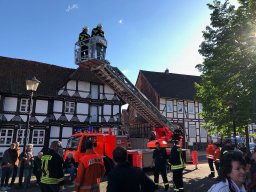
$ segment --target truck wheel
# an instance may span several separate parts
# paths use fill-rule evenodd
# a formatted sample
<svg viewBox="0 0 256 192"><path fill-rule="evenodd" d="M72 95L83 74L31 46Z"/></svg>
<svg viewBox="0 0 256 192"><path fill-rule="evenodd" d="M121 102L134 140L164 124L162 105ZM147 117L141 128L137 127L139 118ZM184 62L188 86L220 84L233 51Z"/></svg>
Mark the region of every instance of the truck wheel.
<svg viewBox="0 0 256 192"><path fill-rule="evenodd" d="M105 175L106 177L112 168L113 168L114 164L111 158L107 157L104 157L103 160L104 160L104 164L106 172L105 171Z"/></svg>

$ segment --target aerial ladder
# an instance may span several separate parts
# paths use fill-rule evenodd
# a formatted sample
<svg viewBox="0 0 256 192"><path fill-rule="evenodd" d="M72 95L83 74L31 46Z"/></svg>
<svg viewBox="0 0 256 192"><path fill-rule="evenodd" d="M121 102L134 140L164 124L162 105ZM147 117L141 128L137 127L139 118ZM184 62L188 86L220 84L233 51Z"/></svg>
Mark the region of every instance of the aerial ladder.
<svg viewBox="0 0 256 192"><path fill-rule="evenodd" d="M75 43L75 63L81 67L87 68L91 70L100 80L114 90L115 93L127 103L133 107L152 127L158 140L154 141L148 143L148 147L152 149L155 145L155 142L161 140L160 145L164 146L165 144L167 147L167 141L171 139L173 135L175 128L174 124L170 123L166 117L160 113L160 111L148 100L146 96L137 89L118 68L110 65L110 62L105 59L105 53L107 45L107 42L105 38L99 36L95 36L90 38L87 42L89 41L88 50L81 50L80 42ZM87 55L83 54L83 51L86 51Z"/></svg>

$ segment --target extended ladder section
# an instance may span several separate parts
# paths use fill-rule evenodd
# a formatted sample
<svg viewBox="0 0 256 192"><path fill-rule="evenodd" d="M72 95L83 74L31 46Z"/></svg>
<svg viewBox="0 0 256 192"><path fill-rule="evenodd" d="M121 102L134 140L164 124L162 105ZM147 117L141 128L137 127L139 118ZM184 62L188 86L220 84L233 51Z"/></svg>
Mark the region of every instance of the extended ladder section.
<svg viewBox="0 0 256 192"><path fill-rule="evenodd" d="M99 36L95 36L88 39L83 42L77 42L75 45L75 61L78 66L87 68L91 69L99 79L113 89L117 95L130 105L150 124L154 127L169 127L174 133L174 127L160 112L139 90L135 87L117 67L112 67L109 62L105 60L105 54L107 46L107 42L105 38ZM83 46L84 43L87 46Z"/></svg>
<svg viewBox="0 0 256 192"><path fill-rule="evenodd" d="M106 84L114 90L117 95L130 105L149 123L154 127L169 127L174 132L174 126L168 121L166 117L162 115L158 109L135 87L117 67L112 67L108 61L104 60L92 59L88 59L88 60L80 62L79 66L81 67L90 68L100 80Z"/></svg>

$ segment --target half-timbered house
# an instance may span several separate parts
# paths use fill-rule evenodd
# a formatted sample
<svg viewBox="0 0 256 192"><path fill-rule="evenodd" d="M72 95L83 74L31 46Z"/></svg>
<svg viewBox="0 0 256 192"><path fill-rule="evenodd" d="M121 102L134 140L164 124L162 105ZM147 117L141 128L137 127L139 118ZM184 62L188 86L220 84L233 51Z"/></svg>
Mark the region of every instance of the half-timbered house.
<svg viewBox="0 0 256 192"><path fill-rule="evenodd" d="M202 110L202 104L196 101L195 98L196 91L193 84L201 81L200 77L196 76L178 74L170 73L167 69L164 73L158 72L145 71L141 70L139 73L136 84L136 87L152 102L169 121L174 123L180 126L184 130L185 141L187 145L192 146L198 143L205 144L207 141L207 133L203 126L204 120L199 114ZM129 121L131 126L130 129L131 135L136 136L143 135L145 136L150 134L151 128L133 109L129 107Z"/></svg>
<svg viewBox="0 0 256 192"><path fill-rule="evenodd" d="M182 74L177 74L171 73L167 70L164 72L157 72L145 71L141 70L139 73L136 84L135 86L154 104L169 121L174 123L178 125L183 129L184 133L184 139L186 147L193 147L197 149L205 148L208 141L208 136L207 131L203 128L204 121L200 114L202 112L203 108L202 104L195 100L195 96L196 94L195 83L200 83L201 79L199 76L186 75ZM129 117L130 133L132 137L148 137L152 129L142 117L141 118L132 107L128 108L129 113ZM249 133L256 133L256 124L249 124ZM250 136L250 142L253 142L254 138ZM215 141L217 141L217 137L215 137Z"/></svg>
<svg viewBox="0 0 256 192"><path fill-rule="evenodd" d="M0 153L9 147L12 142L20 141L22 147L24 139L30 94L26 89L26 80L30 79L34 76L41 82L32 100L32 108L30 121L30 125L28 131L27 143L33 143L35 153L45 146L49 146L49 143L53 140L61 140L65 148L67 140L74 132L83 131L90 127L96 130L103 127L119 127L120 125L122 100L117 96L110 87L104 84L98 79L93 74L90 70L82 68L73 69L32 61L4 57L0 57Z"/></svg>

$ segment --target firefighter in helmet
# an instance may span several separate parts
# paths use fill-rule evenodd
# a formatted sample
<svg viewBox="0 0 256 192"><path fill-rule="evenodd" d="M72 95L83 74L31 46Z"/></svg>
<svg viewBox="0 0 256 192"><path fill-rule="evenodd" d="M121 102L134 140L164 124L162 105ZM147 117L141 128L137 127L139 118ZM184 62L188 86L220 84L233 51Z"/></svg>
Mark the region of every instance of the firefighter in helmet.
<svg viewBox="0 0 256 192"><path fill-rule="evenodd" d="M90 35L88 33L88 27L84 27L82 32L79 35L79 42L81 49L81 60L89 59L88 58L89 45Z"/></svg>
<svg viewBox="0 0 256 192"><path fill-rule="evenodd" d="M97 40L96 44L97 58L97 59L101 59L101 60L105 59L106 47L107 46L104 46L101 42L100 44ZM100 24L98 24L97 27L93 28L92 32L91 37L95 37L97 36L105 41L105 38L103 28L102 30L103 26ZM94 54L94 50L92 50L92 54Z"/></svg>
<svg viewBox="0 0 256 192"><path fill-rule="evenodd" d="M93 147L93 142L90 140L86 140L84 145L82 146L85 146L85 155L79 160L79 164L77 172L77 176L75 180L75 191L80 192L91 192L91 191L95 192L99 192L100 190L99 186L100 178L104 176L105 171L104 167L103 158L99 155L94 152Z"/></svg>
<svg viewBox="0 0 256 192"><path fill-rule="evenodd" d="M177 145L178 141L176 140L171 140L170 142L171 152L170 159L169 161L171 165L171 169L173 173L173 177L174 189L175 192L182 192L184 191L183 186L183 170L185 167L184 161L182 157L182 149L178 146Z"/></svg>

